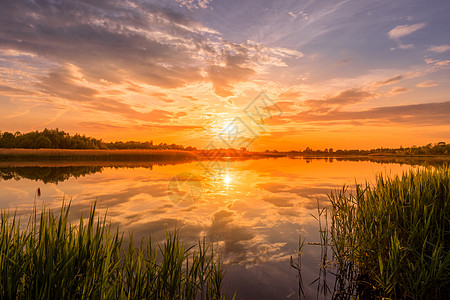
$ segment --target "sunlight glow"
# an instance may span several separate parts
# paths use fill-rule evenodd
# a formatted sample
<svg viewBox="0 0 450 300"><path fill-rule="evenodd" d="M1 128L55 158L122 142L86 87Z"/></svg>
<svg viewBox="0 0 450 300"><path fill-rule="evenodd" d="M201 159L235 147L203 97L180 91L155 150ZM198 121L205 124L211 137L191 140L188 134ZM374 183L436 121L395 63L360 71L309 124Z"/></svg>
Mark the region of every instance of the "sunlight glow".
<svg viewBox="0 0 450 300"><path fill-rule="evenodd" d="M229 185L231 183L232 179L230 175L228 174L226 174L224 178L224 180L225 184Z"/></svg>

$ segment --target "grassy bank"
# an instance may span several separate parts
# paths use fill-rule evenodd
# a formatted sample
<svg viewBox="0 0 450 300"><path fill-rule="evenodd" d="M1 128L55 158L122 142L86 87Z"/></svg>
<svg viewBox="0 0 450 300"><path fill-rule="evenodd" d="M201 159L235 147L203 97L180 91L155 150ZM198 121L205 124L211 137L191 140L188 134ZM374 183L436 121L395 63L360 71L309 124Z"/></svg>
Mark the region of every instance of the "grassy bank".
<svg viewBox="0 0 450 300"><path fill-rule="evenodd" d="M194 153L190 151L176 150L82 150L60 149L0 149L0 160L6 161L11 160L21 161L25 160L32 161L117 161L124 161L128 162L133 161L152 161L156 162L161 161L168 162L187 161L197 159Z"/></svg>
<svg viewBox="0 0 450 300"><path fill-rule="evenodd" d="M374 185L358 185L355 194L350 194L345 189L331 194L332 210L330 236L338 271L335 292L335 299L350 299L356 295L363 299L384 297L394 299L445 299L450 293L450 167L440 167L436 169L425 169L404 174L400 177L379 176Z"/></svg>
<svg viewBox="0 0 450 300"><path fill-rule="evenodd" d="M222 299L222 281L224 274L220 260L215 256L211 247L203 241L192 247L188 247L179 241L178 232L168 233L165 242L161 244L149 240L141 243L141 247L135 247L131 236L127 246L118 231L113 231L106 222L106 217L95 219L95 205L91 210L87 222L81 218L78 225L73 226L68 222L69 207L63 207L59 216L44 211L40 214L34 213L29 219L25 230L16 217L3 212L1 217L0 240L0 299L197 299Z"/></svg>
<svg viewBox="0 0 450 300"><path fill-rule="evenodd" d="M10 164L17 162L41 162L45 163L72 162L96 162L97 164L106 163L123 163L130 164L139 162L172 163L177 163L198 160L206 161L209 160L228 160L231 158L234 160L257 159L257 158L274 157L270 154L255 152L228 150L200 150L196 151L174 150L142 150L138 149L124 150L98 150L64 149L12 149L0 148L0 164L6 162Z"/></svg>

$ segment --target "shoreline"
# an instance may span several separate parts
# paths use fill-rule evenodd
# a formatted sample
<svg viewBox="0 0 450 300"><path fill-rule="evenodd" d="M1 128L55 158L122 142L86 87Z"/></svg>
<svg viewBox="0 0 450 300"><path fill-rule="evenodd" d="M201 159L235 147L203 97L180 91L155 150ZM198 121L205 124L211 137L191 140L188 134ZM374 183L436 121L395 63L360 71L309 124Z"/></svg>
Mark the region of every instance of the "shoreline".
<svg viewBox="0 0 450 300"><path fill-rule="evenodd" d="M418 155L392 154L388 153L384 154L379 153L367 154L305 154L286 152L279 152L275 153L240 151L212 152L200 150L189 151L183 150L173 150L169 149L165 150L139 149L107 150L85 149L25 149L11 148L13 149L0 148L0 162L3 166L17 162L33 162L62 163L66 165L72 163L93 162L97 165L101 165L107 162L118 162L127 164L137 162L147 163L170 162L180 163L183 162L213 160L227 160L231 159L238 160L287 157L293 159L326 159L347 160L359 159L375 161L410 160L431 160L450 161L450 155L434 155L430 154Z"/></svg>

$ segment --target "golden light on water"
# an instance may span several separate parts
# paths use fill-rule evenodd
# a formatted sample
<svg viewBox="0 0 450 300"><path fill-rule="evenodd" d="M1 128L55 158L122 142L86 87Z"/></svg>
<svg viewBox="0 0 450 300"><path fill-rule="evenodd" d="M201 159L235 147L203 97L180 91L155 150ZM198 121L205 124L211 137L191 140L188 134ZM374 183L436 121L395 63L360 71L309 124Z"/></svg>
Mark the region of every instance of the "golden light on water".
<svg viewBox="0 0 450 300"><path fill-rule="evenodd" d="M227 173L224 178L224 181L226 185L229 185L232 181L232 180L231 176Z"/></svg>

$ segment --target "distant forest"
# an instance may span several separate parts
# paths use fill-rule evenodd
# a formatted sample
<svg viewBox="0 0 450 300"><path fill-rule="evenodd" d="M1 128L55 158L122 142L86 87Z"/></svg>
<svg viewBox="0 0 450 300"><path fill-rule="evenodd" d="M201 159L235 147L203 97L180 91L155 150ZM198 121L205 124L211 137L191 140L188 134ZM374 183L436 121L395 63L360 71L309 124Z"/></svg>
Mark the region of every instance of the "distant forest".
<svg viewBox="0 0 450 300"><path fill-rule="evenodd" d="M123 141L109 142L104 142L100 139L78 134L72 135L61 130L57 129L45 129L42 131L36 131L25 133L18 132L14 133L0 131L0 148L48 149L101 149L106 150L129 149L149 149L162 150L167 149L193 151L198 149L194 147L163 143L155 144L151 141L141 142L133 141L121 142ZM304 150L296 150L285 152L266 150L265 154L280 155L284 154L295 155L325 155L329 156L334 155L400 155L450 155L450 145L444 142L440 142L435 144L428 144L424 146L418 146L394 148L382 148L367 150L345 150L329 148L324 150L315 150L308 147ZM246 148L240 148L239 152L247 152Z"/></svg>
<svg viewBox="0 0 450 300"><path fill-rule="evenodd" d="M78 134L72 135L61 130L57 129L45 129L42 131L36 131L25 133L16 132L15 134L8 132L0 132L0 148L13 148L36 149L101 149L106 150L129 149L154 149L161 150L165 149L180 150L196 150L196 148L190 147L185 147L181 145L161 143L156 145L154 145L152 141L141 142L131 141L123 142L119 141L106 143L99 139Z"/></svg>
<svg viewBox="0 0 450 300"><path fill-rule="evenodd" d="M438 142L440 143L432 144L430 143L424 146L418 146L394 148L380 148L368 150L340 150L342 149L335 150L331 148L323 150L315 150L308 147L304 150L294 151L289 152L290 155L324 155L328 156L337 155L408 155L450 155L450 144L446 144L445 142ZM266 150L266 153L280 153L276 150L270 151L271 150Z"/></svg>

